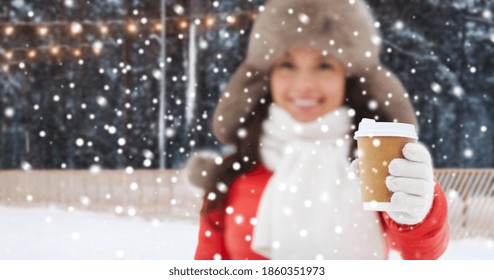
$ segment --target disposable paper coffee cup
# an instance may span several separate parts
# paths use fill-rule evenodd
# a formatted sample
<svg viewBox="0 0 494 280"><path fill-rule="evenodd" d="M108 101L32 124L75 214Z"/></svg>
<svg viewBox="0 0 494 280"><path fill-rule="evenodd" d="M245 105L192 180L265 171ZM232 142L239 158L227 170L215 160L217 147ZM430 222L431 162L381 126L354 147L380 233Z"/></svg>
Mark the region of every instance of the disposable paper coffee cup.
<svg viewBox="0 0 494 280"><path fill-rule="evenodd" d="M388 171L389 163L396 158L403 158L402 150L406 143L416 142L418 138L414 125L405 123L377 122L371 119L362 119L354 136L357 141L358 149L360 183L364 209L374 211L393 211L390 202L392 193L388 190L385 184L386 177L390 175Z"/></svg>

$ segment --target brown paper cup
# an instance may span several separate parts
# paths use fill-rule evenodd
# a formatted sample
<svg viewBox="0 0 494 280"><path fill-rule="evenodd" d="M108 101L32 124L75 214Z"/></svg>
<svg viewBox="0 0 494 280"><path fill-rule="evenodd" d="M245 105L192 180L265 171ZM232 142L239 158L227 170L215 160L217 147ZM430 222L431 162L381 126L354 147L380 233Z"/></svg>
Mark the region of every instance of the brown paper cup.
<svg viewBox="0 0 494 280"><path fill-rule="evenodd" d="M357 139L359 164L359 172L361 191L364 209L374 211L391 211L390 199L392 194L387 188L385 183L386 177L390 175L388 171L389 163L396 158L403 158L402 150L406 143L416 142L417 138L414 125L407 124L377 122L368 119L364 119L359 126L359 130L355 134L355 139Z"/></svg>

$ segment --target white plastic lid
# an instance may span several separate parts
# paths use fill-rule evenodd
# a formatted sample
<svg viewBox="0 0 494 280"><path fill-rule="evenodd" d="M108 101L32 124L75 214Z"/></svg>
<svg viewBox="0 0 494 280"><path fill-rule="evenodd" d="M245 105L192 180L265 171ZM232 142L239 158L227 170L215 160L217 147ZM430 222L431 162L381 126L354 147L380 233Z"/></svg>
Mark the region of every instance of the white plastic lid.
<svg viewBox="0 0 494 280"><path fill-rule="evenodd" d="M405 137L414 139L418 139L418 138L414 124L401 123L387 122L377 122L372 119L368 119L364 118L359 124L358 130L354 133L354 139L361 137L386 136Z"/></svg>

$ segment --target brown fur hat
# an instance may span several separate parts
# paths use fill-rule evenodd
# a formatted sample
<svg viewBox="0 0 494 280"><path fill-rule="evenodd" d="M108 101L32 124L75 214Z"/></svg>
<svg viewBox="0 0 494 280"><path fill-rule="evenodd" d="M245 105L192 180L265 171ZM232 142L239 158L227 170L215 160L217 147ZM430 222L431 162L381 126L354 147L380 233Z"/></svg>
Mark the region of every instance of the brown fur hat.
<svg viewBox="0 0 494 280"><path fill-rule="evenodd" d="M274 60L293 48L305 46L310 46L338 59L347 67L347 75L359 78L360 93L367 94L377 102L378 110L391 119L403 122L417 124L408 95L400 82L390 71L381 65L379 60L380 36L374 27L374 20L365 2L360 0L271 0L266 3L265 9L256 19L250 35L247 57L237 69L227 85L214 113L213 126L214 135L224 144L234 144L237 136L237 132L261 98L269 94L269 73Z"/></svg>

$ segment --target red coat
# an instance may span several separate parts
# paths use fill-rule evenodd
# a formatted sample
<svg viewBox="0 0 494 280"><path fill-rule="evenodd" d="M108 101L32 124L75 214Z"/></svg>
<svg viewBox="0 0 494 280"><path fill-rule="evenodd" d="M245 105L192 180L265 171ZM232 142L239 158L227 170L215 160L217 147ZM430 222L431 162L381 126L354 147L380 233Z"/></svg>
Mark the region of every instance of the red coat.
<svg viewBox="0 0 494 280"><path fill-rule="evenodd" d="M201 215L198 242L194 259L266 259L252 251L251 246L253 229L252 218L256 218L256 213L261 196L272 173L260 164L246 174L236 179L231 186L226 201L227 209L215 210L211 212L207 216ZM449 227L447 221L447 203L443 192L438 184L436 184L434 201L431 211L422 223L412 226L396 224L385 212L379 212L386 239L388 253L391 248L398 251L403 259L437 259L446 249L449 239ZM213 221L221 230L215 229L208 220ZM224 216L219 212L224 210Z"/></svg>

